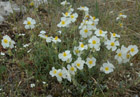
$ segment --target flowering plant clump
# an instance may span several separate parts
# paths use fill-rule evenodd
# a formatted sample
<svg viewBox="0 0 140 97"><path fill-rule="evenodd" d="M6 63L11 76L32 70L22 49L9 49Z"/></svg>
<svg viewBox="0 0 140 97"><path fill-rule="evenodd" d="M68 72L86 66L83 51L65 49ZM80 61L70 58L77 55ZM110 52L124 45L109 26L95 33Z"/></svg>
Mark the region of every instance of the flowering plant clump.
<svg viewBox="0 0 140 97"><path fill-rule="evenodd" d="M75 45L73 48L73 53L72 55L70 50L67 50L63 52L58 54L59 59L63 60L62 61L61 65L64 62L66 62L67 66L67 70L64 66L60 67L64 69L53 69L55 68L54 66L50 72L50 74L53 78L55 76L59 82L62 82L62 78L65 79L66 79L71 82L72 81L74 81L73 78L78 70L83 70L85 66L85 64L87 65L89 69L95 67L98 60L97 61L95 55L94 57L94 53L99 52L102 50L101 47L102 45L108 49L106 50L112 51L117 53L114 58L115 59L118 61L118 64L125 63L129 62L129 61L133 55L134 56L137 52L138 54L138 47L135 45L131 45L127 48L122 45L121 49L119 49L120 45L119 41L118 40L120 37L120 35L110 32L109 34L108 31L104 31L100 29L97 28L97 27L99 20L94 16L90 16L89 13L89 8L85 6L81 6L83 7L77 8L77 9L84 12L84 17L82 22L79 26L79 33L81 36L81 40L79 41L79 45ZM76 13L72 14L72 13L74 10L74 9L70 7L66 13L62 13L63 17L61 17L61 22L57 25L59 28L66 27L66 28L71 27L71 23L76 22L77 17L78 19L78 14ZM108 60L107 63L102 63L104 64L100 67L100 71L105 72L103 73L108 74L114 71L115 70L115 66L111 63ZM123 18L126 18L127 16L120 13L116 20L119 20ZM82 55L85 54L86 51L88 51L93 54L90 54L86 56L88 58L84 59L83 59ZM64 6L69 3L65 1L61 3ZM74 58L72 61L72 59L75 54L77 56L76 61ZM67 59L68 60L70 60L68 65ZM110 37L107 36L109 35Z"/></svg>
<svg viewBox="0 0 140 97"><path fill-rule="evenodd" d="M14 35L11 35L11 33L3 34L1 41L2 50L0 56L5 60L1 63L3 64L7 63L11 64L15 64L21 68L17 69L25 69L25 74L21 75L21 77L25 75L27 76L27 83L29 89L34 90L40 90L41 85L48 89L53 86L54 82L56 84L55 88L63 85L64 92L70 92L77 91L77 93L82 93L86 92L91 95L102 92L104 96L103 90L108 88L108 80L117 73L123 69L122 66L127 66L127 64L133 65L133 58L139 51L138 46L136 45L123 44L119 40L123 40L119 34L119 33L112 31L108 31L108 29L102 28L100 25L100 21L103 21L96 15L91 15L90 10L87 6L79 6L79 8L73 8L70 2L66 0L58 4L62 7L63 12L58 15L59 19L54 15L50 17L50 13L55 14L51 11L53 10L47 11L47 16L42 18L42 12L47 10L42 10L40 4L48 4L47 8L53 7L49 5L48 0L31 0L28 6L32 7L32 11L33 15L28 16L22 21L23 31L20 32L18 27L14 27L13 32L15 31ZM123 32L125 25L123 20L127 19L127 15L121 13L113 19L119 24L120 28ZM22 81L19 81L18 86L22 85ZM48 17L49 23L44 20ZM51 91L58 91L52 88ZM37 12L41 9L38 16ZM116 83L119 84L121 88L121 83ZM88 95L82 95L85 97ZM41 83L38 82L41 80ZM87 89L93 90L91 91Z"/></svg>

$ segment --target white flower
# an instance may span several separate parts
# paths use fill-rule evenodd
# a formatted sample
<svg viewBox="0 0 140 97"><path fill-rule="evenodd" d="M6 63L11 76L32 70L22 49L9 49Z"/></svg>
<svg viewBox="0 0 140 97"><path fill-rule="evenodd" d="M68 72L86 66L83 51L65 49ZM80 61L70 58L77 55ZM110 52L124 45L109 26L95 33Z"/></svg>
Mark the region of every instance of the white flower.
<svg viewBox="0 0 140 97"><path fill-rule="evenodd" d="M11 40L9 48L10 47L11 49L14 48L15 41Z"/></svg>
<svg viewBox="0 0 140 97"><path fill-rule="evenodd" d="M121 12L116 19L117 20L121 19L122 18L127 18L127 15L123 15Z"/></svg>
<svg viewBox="0 0 140 97"><path fill-rule="evenodd" d="M23 44L24 49L25 48L29 46L31 44L29 43L27 44Z"/></svg>
<svg viewBox="0 0 140 97"><path fill-rule="evenodd" d="M30 53L32 49L30 49L26 52L29 53Z"/></svg>
<svg viewBox="0 0 140 97"><path fill-rule="evenodd" d="M69 17L71 14L71 12L66 12L61 14L65 17Z"/></svg>
<svg viewBox="0 0 140 97"><path fill-rule="evenodd" d="M56 26L61 27L65 27L69 26L70 22L71 22L69 18L63 17L61 18L61 22Z"/></svg>
<svg viewBox="0 0 140 97"><path fill-rule="evenodd" d="M56 76L58 81L61 82L62 80L63 75L64 77L63 71L60 69L57 70L57 75Z"/></svg>
<svg viewBox="0 0 140 97"><path fill-rule="evenodd" d="M105 37L107 33L107 31L102 31L104 30L97 29L95 32L96 36L100 36Z"/></svg>
<svg viewBox="0 0 140 97"><path fill-rule="evenodd" d="M115 37L120 38L120 35L119 35L115 33L111 33L110 31L111 37L112 38L117 38Z"/></svg>
<svg viewBox="0 0 140 97"><path fill-rule="evenodd" d="M89 10L89 8L85 6L79 6L81 7L77 8L78 10L88 12Z"/></svg>
<svg viewBox="0 0 140 97"><path fill-rule="evenodd" d="M86 44L85 46L82 42L79 42L79 50L82 51L87 49L88 48Z"/></svg>
<svg viewBox="0 0 140 97"><path fill-rule="evenodd" d="M107 74L111 73L111 71L112 73L115 67L113 66L114 65L109 62L106 63L103 63L102 68L101 66L100 71L102 71Z"/></svg>
<svg viewBox="0 0 140 97"><path fill-rule="evenodd" d="M70 63L72 60L72 58L70 58L65 62Z"/></svg>
<svg viewBox="0 0 140 97"><path fill-rule="evenodd" d="M79 57L74 63L75 66L80 70L82 70L84 66L85 61L80 58L82 57Z"/></svg>
<svg viewBox="0 0 140 97"><path fill-rule="evenodd" d="M40 34L46 34L46 31L42 30L41 32L40 30Z"/></svg>
<svg viewBox="0 0 140 97"><path fill-rule="evenodd" d="M8 35L4 35L6 36L3 36L2 43L3 48L6 48L10 46L10 43L11 39Z"/></svg>
<svg viewBox="0 0 140 97"><path fill-rule="evenodd" d="M83 20L79 27L79 29L86 28L90 28L90 31L92 29L91 26L93 22L91 22L93 21Z"/></svg>
<svg viewBox="0 0 140 97"><path fill-rule="evenodd" d="M77 67L76 69L74 62L72 65L67 65L67 68L69 72L73 75L75 75L76 70L77 72Z"/></svg>
<svg viewBox="0 0 140 97"><path fill-rule="evenodd" d="M122 50L118 49L117 49L116 53L117 53L115 56L115 58L118 62L120 65L123 61L123 54Z"/></svg>
<svg viewBox="0 0 140 97"><path fill-rule="evenodd" d="M2 52L0 54L4 56L6 54Z"/></svg>
<svg viewBox="0 0 140 97"><path fill-rule="evenodd" d="M19 36L25 36L25 34L19 34Z"/></svg>
<svg viewBox="0 0 140 97"><path fill-rule="evenodd" d="M59 59L63 60L61 61L66 61L72 57L72 55L71 55L69 50L64 51L66 52L61 53L58 55Z"/></svg>
<svg viewBox="0 0 140 97"><path fill-rule="evenodd" d="M29 87L34 88L35 86L35 84L33 83L29 85L31 86Z"/></svg>
<svg viewBox="0 0 140 97"><path fill-rule="evenodd" d="M46 82L44 81L41 83L46 84Z"/></svg>
<svg viewBox="0 0 140 97"><path fill-rule="evenodd" d="M75 46L73 52L75 55L79 56L83 53L78 49L80 48Z"/></svg>
<svg viewBox="0 0 140 97"><path fill-rule="evenodd" d="M41 32L38 36L44 39L46 39L46 42L49 43L52 41L52 37L48 37L48 35L42 34L40 34L44 32Z"/></svg>
<svg viewBox="0 0 140 97"><path fill-rule="evenodd" d="M88 26L92 29L90 30L97 30L96 24L93 22Z"/></svg>
<svg viewBox="0 0 140 97"><path fill-rule="evenodd" d="M24 21L23 24L25 24L25 29L33 29L35 27L36 21L33 19L29 17L26 18L28 19Z"/></svg>
<svg viewBox="0 0 140 97"><path fill-rule="evenodd" d="M78 16L78 15L79 14L75 13L70 15L71 21L71 22L75 22Z"/></svg>
<svg viewBox="0 0 140 97"><path fill-rule="evenodd" d="M118 41L115 40L115 38L110 39L112 40L107 40L105 43L107 47L108 50L112 49L112 51L114 51L118 48L116 47L120 45Z"/></svg>
<svg viewBox="0 0 140 97"><path fill-rule="evenodd" d="M138 47L135 45L132 45L128 46L128 48L130 52L131 55L133 56L137 54L138 52Z"/></svg>
<svg viewBox="0 0 140 97"><path fill-rule="evenodd" d="M60 42L61 42L61 41L58 37L57 35L56 37L51 40L55 43Z"/></svg>
<svg viewBox="0 0 140 97"><path fill-rule="evenodd" d="M91 48L93 48L97 51L101 50L100 49L100 39L95 36L92 36L92 38L90 38L88 42L89 42L90 49Z"/></svg>
<svg viewBox="0 0 140 97"><path fill-rule="evenodd" d="M69 5L70 3L65 0L66 1L61 2L61 5L66 6L64 5Z"/></svg>
<svg viewBox="0 0 140 97"><path fill-rule="evenodd" d="M123 45L122 44L121 49L117 49L116 53L117 53L115 56L115 58L118 62L119 64L128 62L129 61L131 56L130 55L128 52L128 48L127 48Z"/></svg>
<svg viewBox="0 0 140 97"><path fill-rule="evenodd" d="M52 70L48 73L53 77L57 75L57 71L54 66L53 68L52 66Z"/></svg>
<svg viewBox="0 0 140 97"><path fill-rule="evenodd" d="M129 53L125 53L123 57L123 63L126 63L130 61L131 57L132 57L130 53L128 52Z"/></svg>
<svg viewBox="0 0 140 97"><path fill-rule="evenodd" d="M58 81L61 82L63 77L64 78L66 79L66 78L70 80L69 76L70 76L64 67L63 68L62 70L60 69L57 70L57 75L56 76Z"/></svg>
<svg viewBox="0 0 140 97"><path fill-rule="evenodd" d="M54 97L52 95L48 95L45 97Z"/></svg>
<svg viewBox="0 0 140 97"><path fill-rule="evenodd" d="M5 48L9 48L7 47L11 48L15 48L14 47L15 42L12 40L11 39L8 35L4 35L6 36L3 36L2 43L1 43L4 49Z"/></svg>
<svg viewBox="0 0 140 97"><path fill-rule="evenodd" d="M96 60L93 56L92 58L88 58L86 59L86 63L89 68L91 68L96 65Z"/></svg>
<svg viewBox="0 0 140 97"><path fill-rule="evenodd" d="M58 31L59 34L63 33L61 32L63 31Z"/></svg>
<svg viewBox="0 0 140 97"><path fill-rule="evenodd" d="M90 16L90 21L93 21L94 25L97 25L99 21L99 19L94 16L92 16L94 17Z"/></svg>
<svg viewBox="0 0 140 97"><path fill-rule="evenodd" d="M84 28L80 30L80 34L83 38L87 38L87 37L91 36L92 32L90 28L84 27Z"/></svg>
<svg viewBox="0 0 140 97"><path fill-rule="evenodd" d="M133 66L135 64L131 63L130 62L130 66Z"/></svg>
<svg viewBox="0 0 140 97"><path fill-rule="evenodd" d="M62 70L64 73L63 79L64 78L71 82L71 76L68 70L67 71L65 67L64 66Z"/></svg>

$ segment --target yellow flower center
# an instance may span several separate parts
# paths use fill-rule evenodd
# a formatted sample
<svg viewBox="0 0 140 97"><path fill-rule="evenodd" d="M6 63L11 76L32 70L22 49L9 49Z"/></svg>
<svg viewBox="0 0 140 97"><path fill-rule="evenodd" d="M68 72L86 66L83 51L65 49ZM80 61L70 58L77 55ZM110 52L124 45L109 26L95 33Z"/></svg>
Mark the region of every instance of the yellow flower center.
<svg viewBox="0 0 140 97"><path fill-rule="evenodd" d="M90 65L94 63L93 62L91 59L89 62Z"/></svg>
<svg viewBox="0 0 140 97"><path fill-rule="evenodd" d="M99 30L99 34L102 34L104 32L101 30Z"/></svg>
<svg viewBox="0 0 140 97"><path fill-rule="evenodd" d="M121 28L123 25L122 23L119 24Z"/></svg>
<svg viewBox="0 0 140 97"><path fill-rule="evenodd" d="M56 35L55 40L58 40L58 36L57 37Z"/></svg>
<svg viewBox="0 0 140 97"><path fill-rule="evenodd" d="M66 12L65 15L68 16L68 12Z"/></svg>
<svg viewBox="0 0 140 97"><path fill-rule="evenodd" d="M114 38L116 35L116 33L113 33Z"/></svg>
<svg viewBox="0 0 140 97"><path fill-rule="evenodd" d="M65 23L65 21L60 22L62 23L63 26Z"/></svg>
<svg viewBox="0 0 140 97"><path fill-rule="evenodd" d="M4 43L8 43L8 40L6 39L4 39Z"/></svg>
<svg viewBox="0 0 140 97"><path fill-rule="evenodd" d="M85 29L84 32L87 33L88 31L88 29Z"/></svg>
<svg viewBox="0 0 140 97"><path fill-rule="evenodd" d="M114 46L116 44L113 42L112 41L111 46Z"/></svg>
<svg viewBox="0 0 140 97"><path fill-rule="evenodd" d="M26 23L29 25L31 25L31 22L29 21Z"/></svg>
<svg viewBox="0 0 140 97"><path fill-rule="evenodd" d="M82 49L84 46L84 44L81 44Z"/></svg>
<svg viewBox="0 0 140 97"><path fill-rule="evenodd" d="M68 55L64 52L63 55L65 57Z"/></svg>
<svg viewBox="0 0 140 97"><path fill-rule="evenodd" d="M77 63L77 66L80 67L80 63Z"/></svg>
<svg viewBox="0 0 140 97"><path fill-rule="evenodd" d="M93 16L94 17L92 17L94 21L95 19L97 18Z"/></svg>
<svg viewBox="0 0 140 97"><path fill-rule="evenodd" d="M86 15L87 18L89 18L89 15Z"/></svg>
<svg viewBox="0 0 140 97"><path fill-rule="evenodd" d="M123 15L121 12L119 15Z"/></svg>
<svg viewBox="0 0 140 97"><path fill-rule="evenodd" d="M45 35L45 37L48 37L48 35Z"/></svg>
<svg viewBox="0 0 140 97"><path fill-rule="evenodd" d="M74 15L71 15L72 20L74 17Z"/></svg>
<svg viewBox="0 0 140 97"><path fill-rule="evenodd" d="M128 53L127 56L128 60L130 57L130 55Z"/></svg>
<svg viewBox="0 0 140 97"><path fill-rule="evenodd" d="M120 53L118 53L118 56L121 57L123 55Z"/></svg>
<svg viewBox="0 0 140 97"><path fill-rule="evenodd" d="M94 40L93 39L92 44L96 44L96 41Z"/></svg>
<svg viewBox="0 0 140 97"><path fill-rule="evenodd" d="M109 67L105 67L105 70L108 71L109 69Z"/></svg>
<svg viewBox="0 0 140 97"><path fill-rule="evenodd" d="M34 2L32 2L31 1L30 6L34 6Z"/></svg>
<svg viewBox="0 0 140 97"><path fill-rule="evenodd" d="M134 48L130 48L132 49L129 51L134 52L135 51Z"/></svg>
<svg viewBox="0 0 140 97"><path fill-rule="evenodd" d="M70 70L73 71L74 71L74 67L71 67Z"/></svg>
<svg viewBox="0 0 140 97"><path fill-rule="evenodd" d="M58 72L55 70L52 72L55 74Z"/></svg>
<svg viewBox="0 0 140 97"><path fill-rule="evenodd" d="M90 25L94 26L96 24L93 23Z"/></svg>
<svg viewBox="0 0 140 97"><path fill-rule="evenodd" d="M79 51L79 50L75 50L75 51L78 55Z"/></svg>
<svg viewBox="0 0 140 97"><path fill-rule="evenodd" d="M82 8L85 8L83 5Z"/></svg>
<svg viewBox="0 0 140 97"><path fill-rule="evenodd" d="M61 78L63 74L62 73L62 72L58 73L58 74Z"/></svg>

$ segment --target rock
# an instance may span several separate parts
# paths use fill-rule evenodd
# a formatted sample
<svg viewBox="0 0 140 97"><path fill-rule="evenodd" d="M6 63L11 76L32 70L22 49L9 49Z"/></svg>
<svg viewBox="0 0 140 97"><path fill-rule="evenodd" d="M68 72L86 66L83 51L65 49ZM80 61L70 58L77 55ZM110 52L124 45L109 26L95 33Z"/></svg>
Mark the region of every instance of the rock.
<svg viewBox="0 0 140 97"><path fill-rule="evenodd" d="M8 2L10 1L7 1L3 2L5 1L0 1L0 24L5 20L4 17L10 15L11 12L12 14L15 10L15 12L20 12L20 8L19 9L18 5L13 2L13 3ZM21 11L25 11L25 8L26 7L22 6L20 7L23 8L24 10Z"/></svg>

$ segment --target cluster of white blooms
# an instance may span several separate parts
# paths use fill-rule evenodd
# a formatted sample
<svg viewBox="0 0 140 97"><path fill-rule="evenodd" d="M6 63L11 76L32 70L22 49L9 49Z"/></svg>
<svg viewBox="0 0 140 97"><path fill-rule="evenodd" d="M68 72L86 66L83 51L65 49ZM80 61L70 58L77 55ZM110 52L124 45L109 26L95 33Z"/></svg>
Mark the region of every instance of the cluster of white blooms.
<svg viewBox="0 0 140 97"><path fill-rule="evenodd" d="M46 40L47 43L54 42L54 43L61 42L61 40L57 37L59 36L55 36L54 39L51 35L49 38L47 34L46 36L46 31L42 30L41 32L40 30L40 34L38 36Z"/></svg>
<svg viewBox="0 0 140 97"><path fill-rule="evenodd" d="M83 58L83 54L87 51L90 51L90 53L98 51L101 51L101 45L105 46L104 47L103 49L111 50L112 51L116 52L115 58L118 62L120 64L129 62L132 57L138 53L138 47L135 45L130 45L127 47L126 48L123 44L120 49L120 44L117 38L120 38L120 35L111 32L109 33L98 28L97 29L97 25L99 21L99 19L97 19L93 16L89 15L89 8L85 6L82 6L77 9L84 12L84 16L82 21L78 28L80 31L81 40L77 41L80 43L72 48L72 54L70 50L66 50L63 52L59 52L58 57L61 60L67 64L67 68L63 66L62 67L61 69L55 69L55 67L52 67L52 69L49 74L53 77L56 77L59 82L63 81L62 80L62 79L66 79L71 82L73 76L76 74L77 70L83 70L85 65L90 69L96 66L96 60L95 56L90 54L86 56L86 59L81 59ZM61 22L57 25L59 28L64 27L69 27L69 25L77 20L78 16L78 14L73 12L75 10L74 9L70 7L72 6L68 7L68 11L64 13L62 13L63 17L61 17ZM59 36L51 37L53 36L48 37L45 30L41 30L38 36L46 40L47 43L54 42L52 43L57 43L62 41L57 37ZM15 43L8 35L4 35L1 43L3 47L4 48L13 48ZM100 71L104 72L104 73L108 74L114 71L115 68L113 64L108 61L106 62L108 63L103 63L101 67L100 66ZM30 17L27 17L27 21L26 19L23 23L25 25L25 29L31 29L35 28L36 21ZM117 17L117 21L118 20L122 18L126 18L127 16L120 13L121 14ZM61 2L61 5L65 6L71 4L65 0L64 2ZM27 47L31 44L26 44L22 46L25 47ZM35 88L35 84L31 84L32 89L34 86ZM22 34L18 36L23 36L26 34ZM33 49L31 49L27 51L28 53ZM1 51L1 55L3 55L6 53L2 53ZM76 58L73 58L73 53ZM58 32L61 34L61 31Z"/></svg>
<svg viewBox="0 0 140 97"><path fill-rule="evenodd" d="M80 31L80 36L81 34L82 38L87 38L91 36L93 31L97 30L96 26L97 26L99 19L96 19L93 15L93 17L89 15L89 11L88 13L89 9L89 8L85 6L83 7L78 8L78 10L83 11L84 11L84 13L85 15L83 20L79 27Z"/></svg>
<svg viewBox="0 0 140 97"><path fill-rule="evenodd" d="M14 41L7 35L3 36L3 38L1 42L1 43L4 49L5 48L12 48L10 49L14 48L15 41Z"/></svg>
<svg viewBox="0 0 140 97"><path fill-rule="evenodd" d="M85 63L84 59L83 61L81 57L78 57L77 60L72 63L70 64L72 65L68 64L67 66L67 70L64 66L62 69L58 69L58 70L54 68L56 67L52 67L52 71L51 69L50 74L52 77L56 77L59 82L63 81L62 80L62 78L66 79L71 82L71 79L72 75L76 75L75 74L77 70L77 69L82 70L84 68L84 64L85 64L90 68L91 68L96 65L96 59L93 57L89 58L91 57L88 57ZM62 60L66 60L65 56L64 58L63 56ZM69 55L70 57L70 54Z"/></svg>
<svg viewBox="0 0 140 97"><path fill-rule="evenodd" d="M61 28L61 27L68 27L71 23L75 22L78 17L78 14L77 13L73 13L74 9L73 8L69 8L67 12L64 13L62 13L63 17L61 17L61 22L57 26ZM68 4L68 2L66 1L64 3L67 3ZM62 2L63 3L63 2Z"/></svg>
<svg viewBox="0 0 140 97"><path fill-rule="evenodd" d="M66 68L62 66L62 69L58 69L58 70L53 67L51 71L50 70L50 74L52 77L56 76L58 81L61 82L63 78L69 80L70 82L72 78L71 77L75 75L78 69L79 70L85 69L84 68L85 63L90 69L96 65L96 58L92 56L86 58L86 61L82 59L82 54L83 54L85 50L90 50L90 52L100 51L101 44L103 44L107 49L108 50L114 51L117 53L115 57L119 64L122 63L128 63L132 56L133 56L138 53L138 47L135 45L131 45L127 48L122 45L121 49L119 49L120 44L118 40L119 37L120 39L120 35L111 32L109 33L106 31L101 30L96 27L99 21L99 19L96 19L96 18L89 15L89 8L85 6L83 7L84 6L77 8L79 9L77 10L84 11L84 17L82 23L79 25L80 33L82 41L80 39L79 45L73 47L73 54L78 57L77 58L74 62L74 58L72 61L72 55L69 50L67 50L63 52L58 54L58 58L62 60L64 62L68 63L67 66L67 70ZM76 17L73 21L70 18L73 11L73 10L71 7L70 10L64 14L63 12L63 16L65 16L61 18L61 22L56 26L61 27L69 27L69 25L71 22L75 22L78 15L76 12ZM104 73L108 74L114 71L115 68L113 64L108 61L106 62L108 63L103 63L101 67L100 66L100 71L104 72ZM118 20L121 18L126 18L127 16L120 14L118 18L116 19ZM65 1L60 4L64 5L69 5L70 3L66 1ZM88 54L87 56L89 56Z"/></svg>
<svg viewBox="0 0 140 97"><path fill-rule="evenodd" d="M64 67L62 68L64 69L58 69L58 70L53 67L52 68L51 72L50 70L50 74L53 78L55 76L60 83L62 80L62 78L66 79L71 82L71 76L68 70Z"/></svg>
<svg viewBox="0 0 140 97"><path fill-rule="evenodd" d="M130 62L129 61L131 58L132 57L136 54L138 53L138 47L135 45L131 45L127 47L129 48L127 48L123 45L122 44L121 49L117 49L116 53L115 58L118 62L119 64L124 63Z"/></svg>

